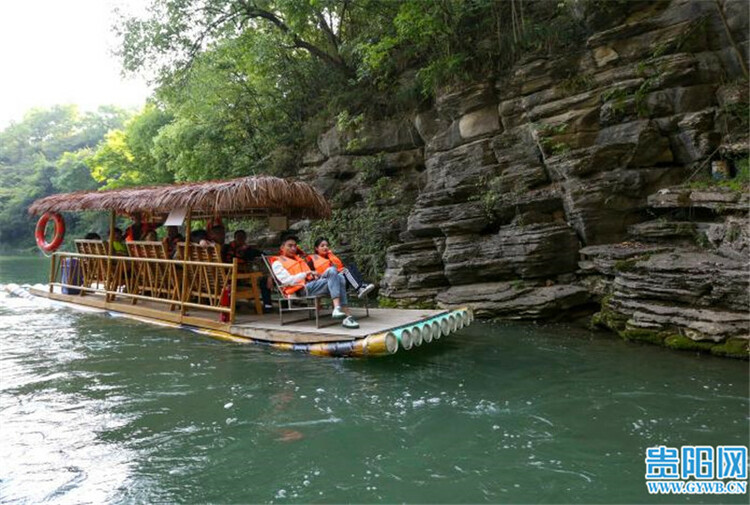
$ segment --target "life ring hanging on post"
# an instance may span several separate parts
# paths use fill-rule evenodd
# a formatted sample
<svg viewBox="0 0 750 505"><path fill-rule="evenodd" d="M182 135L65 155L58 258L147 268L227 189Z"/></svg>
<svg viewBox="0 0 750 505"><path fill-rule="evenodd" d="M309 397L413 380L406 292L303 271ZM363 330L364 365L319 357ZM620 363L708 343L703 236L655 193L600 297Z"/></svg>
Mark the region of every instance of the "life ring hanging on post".
<svg viewBox="0 0 750 505"><path fill-rule="evenodd" d="M65 225L63 217L60 214L52 212L47 212L41 216L36 226L35 235L37 246L43 251L47 253L53 252L59 248L63 241L65 232ZM52 241L48 243L45 237L46 226L50 219L52 219L54 223L54 235Z"/></svg>

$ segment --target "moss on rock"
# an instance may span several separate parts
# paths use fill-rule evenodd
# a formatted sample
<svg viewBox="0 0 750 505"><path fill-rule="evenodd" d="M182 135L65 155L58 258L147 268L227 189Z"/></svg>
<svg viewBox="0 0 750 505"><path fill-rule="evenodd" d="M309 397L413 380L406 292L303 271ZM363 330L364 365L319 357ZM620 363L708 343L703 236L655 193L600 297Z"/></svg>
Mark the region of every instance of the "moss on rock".
<svg viewBox="0 0 750 505"><path fill-rule="evenodd" d="M743 359L748 360L750 357L749 341L747 339L735 338L730 338L725 342L711 347L710 352L715 355L719 356Z"/></svg>
<svg viewBox="0 0 750 505"><path fill-rule="evenodd" d="M378 297L378 308L419 309L423 310L436 308L433 300L422 298L399 299L382 296Z"/></svg>
<svg viewBox="0 0 750 505"><path fill-rule="evenodd" d="M627 340L634 341L645 342L659 345L663 345L664 340L666 336L663 332L638 328L629 328L618 332L621 337Z"/></svg>
<svg viewBox="0 0 750 505"><path fill-rule="evenodd" d="M665 346L672 349L692 351L709 352L716 344L712 342L699 342L678 334L674 334L664 337L664 343Z"/></svg>
<svg viewBox="0 0 750 505"><path fill-rule="evenodd" d="M383 308L399 308L399 303L397 299L381 296L377 298L378 303L378 307Z"/></svg>
<svg viewBox="0 0 750 505"><path fill-rule="evenodd" d="M609 329L616 332L622 331L625 327L628 317L619 313L609 308L608 303L610 297L609 296L602 299L601 310L593 315L591 318L590 325L592 328L601 327Z"/></svg>
<svg viewBox="0 0 750 505"><path fill-rule="evenodd" d="M620 260L616 261L614 265L614 269L618 272L629 272L635 270L637 264L640 260L640 258L636 258L634 259Z"/></svg>
<svg viewBox="0 0 750 505"><path fill-rule="evenodd" d="M654 253L644 253L630 258L619 260L614 263L614 268L616 272L630 272L636 270L638 267L638 263L648 260Z"/></svg>
<svg viewBox="0 0 750 505"><path fill-rule="evenodd" d="M606 328L615 332L618 332L625 328L625 323L628 319L627 317L612 310L603 308L591 317L591 327L594 328L598 327L601 328Z"/></svg>

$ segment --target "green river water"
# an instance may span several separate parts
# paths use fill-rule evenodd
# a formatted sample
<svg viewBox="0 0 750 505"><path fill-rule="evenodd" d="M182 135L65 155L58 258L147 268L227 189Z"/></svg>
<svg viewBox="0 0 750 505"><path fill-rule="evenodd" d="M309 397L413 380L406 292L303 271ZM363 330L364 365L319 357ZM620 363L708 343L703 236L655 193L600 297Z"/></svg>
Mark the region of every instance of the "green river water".
<svg viewBox="0 0 750 505"><path fill-rule="evenodd" d="M628 343L610 335L562 325L476 324L436 343L381 359L361 360L320 358L219 341L188 332L6 296L0 291L0 503L296 503L301 502L514 503L747 503L748 496L651 496L644 482L646 447L658 445L746 445L748 441L748 363ZM0 258L0 283L45 282L48 265L43 258Z"/></svg>

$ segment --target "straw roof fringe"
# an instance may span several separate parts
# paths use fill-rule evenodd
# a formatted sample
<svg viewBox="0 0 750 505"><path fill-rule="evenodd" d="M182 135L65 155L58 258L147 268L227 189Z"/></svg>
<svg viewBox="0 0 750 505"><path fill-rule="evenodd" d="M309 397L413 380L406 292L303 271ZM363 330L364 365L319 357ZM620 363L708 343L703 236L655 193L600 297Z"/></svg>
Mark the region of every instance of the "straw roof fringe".
<svg viewBox="0 0 750 505"><path fill-rule="evenodd" d="M221 214L250 215L263 210L293 217L325 218L331 215L330 204L317 190L307 183L266 176L253 176L229 180L176 184L159 186L126 188L103 191L85 191L47 196L34 202L29 209L29 214L38 215L51 211L56 212L94 210L112 210L122 213L145 212L165 214L176 208L191 208L194 214L217 215Z"/></svg>

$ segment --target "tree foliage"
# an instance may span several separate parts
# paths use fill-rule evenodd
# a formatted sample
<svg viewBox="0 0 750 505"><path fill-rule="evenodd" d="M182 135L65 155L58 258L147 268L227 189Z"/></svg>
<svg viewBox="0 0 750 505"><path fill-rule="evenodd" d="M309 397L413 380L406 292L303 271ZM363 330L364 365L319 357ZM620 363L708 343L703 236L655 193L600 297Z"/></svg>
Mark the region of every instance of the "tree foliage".
<svg viewBox="0 0 750 505"><path fill-rule="evenodd" d="M107 189L129 186L173 182L173 175L155 153L155 142L164 126L170 123L172 116L154 105L147 105L141 112L130 119L123 128L109 131L87 162L91 170L92 176Z"/></svg>
<svg viewBox="0 0 750 505"><path fill-rule="evenodd" d="M123 40L121 51L124 67L132 72L147 67L164 78L191 64L194 58L203 51L222 42L253 32L275 39L287 51L304 51L337 71L351 73L341 35L350 16L353 2L331 0L314 0L305 2L289 0L158 0L152 2L145 18L132 17L125 20L120 33Z"/></svg>
<svg viewBox="0 0 750 505"><path fill-rule="evenodd" d="M124 111L108 106L86 115L69 106L32 110L24 119L0 132L0 239L5 243L30 234L25 208L35 198L57 191L234 177L259 173L287 176L298 172L302 155L322 133L343 117L374 119L411 112L428 104L437 89L469 80L494 78L525 53L549 54L562 49L576 48L586 31L587 12L628 3L597 0L236 0L151 0L145 16L123 17L115 27L121 38L119 53L125 71L144 73L157 85L154 95L141 112L128 118ZM355 217L364 224L374 221L370 215Z"/></svg>
<svg viewBox="0 0 750 505"><path fill-rule="evenodd" d="M12 124L0 132L0 245L4 248L33 243L34 220L27 215L27 208L34 200L56 192L64 192L97 188L97 183L92 177L87 161L92 151L108 130L121 126L127 115L126 111L112 106L100 107L97 111L81 114L75 106L67 105L41 109L33 109L26 114L22 121Z"/></svg>

